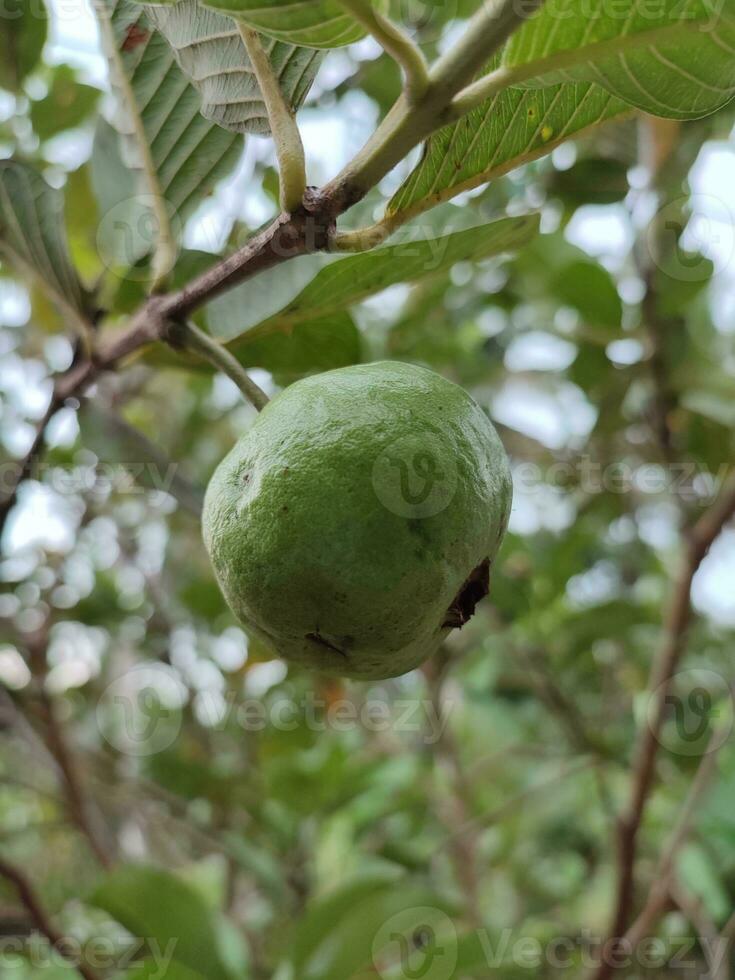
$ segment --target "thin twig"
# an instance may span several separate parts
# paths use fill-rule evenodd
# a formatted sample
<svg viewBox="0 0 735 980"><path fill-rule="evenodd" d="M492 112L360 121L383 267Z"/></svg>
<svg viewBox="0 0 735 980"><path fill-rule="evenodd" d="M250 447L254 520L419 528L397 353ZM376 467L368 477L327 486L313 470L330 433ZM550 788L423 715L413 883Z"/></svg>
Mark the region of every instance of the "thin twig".
<svg viewBox="0 0 735 980"><path fill-rule="evenodd" d="M471 829L487 828L495 825L513 813L529 799L571 776L584 771L600 763L597 759L588 756L575 759L562 766L559 771L547 779L540 780L524 789L495 808L479 815L458 828L445 838L444 842L438 846L437 851L447 846L453 837L467 833Z"/></svg>
<svg viewBox="0 0 735 980"><path fill-rule="evenodd" d="M30 448L23 460L19 462L9 490L0 502L0 539L2 537L6 521L13 506L20 486L33 475L34 468L45 447L46 443L48 426L55 415L63 406L66 399L60 397L59 393L53 389L46 411L38 424L36 432Z"/></svg>
<svg viewBox="0 0 735 980"><path fill-rule="evenodd" d="M451 784L452 791L448 800L442 800L445 822L450 831L457 826L467 827L466 832L460 835L450 834L448 844L458 882L465 897L467 918L471 927L479 928L483 922L480 899L478 837L472 822L472 795L460 754L455 739L446 722L444 689L451 663L450 658L445 649L440 649L439 654L426 664L424 670L434 711L434 717L439 719L439 736L435 744L435 757L445 764Z"/></svg>
<svg viewBox="0 0 735 980"><path fill-rule="evenodd" d="M13 885L23 905L26 909L39 932L47 938L52 947L70 963L85 980L99 980L98 975L88 965L78 961L68 948L63 935L56 929L36 892L27 878L18 868L0 857L0 875Z"/></svg>
<svg viewBox="0 0 735 980"><path fill-rule="evenodd" d="M92 851L102 867L109 870L113 865L113 861L108 851L99 838L96 823L93 819L74 756L67 742L63 727L58 717L56 706L53 700L46 691L42 690L40 699L46 725L48 747L58 765L62 775L70 814L79 830L87 841Z"/></svg>
<svg viewBox="0 0 735 980"><path fill-rule="evenodd" d="M226 348L201 330L192 321L174 326L171 335L174 346L181 346L198 354L229 377L237 386L246 399L260 412L270 400L265 392L253 381L239 362Z"/></svg>
<svg viewBox="0 0 735 980"><path fill-rule="evenodd" d="M266 107L279 165L280 187L280 201L283 211L290 213L301 205L306 188L306 174L304 148L294 115L284 96L269 57L262 44L258 33L241 22L236 20L241 37L254 72Z"/></svg>
<svg viewBox="0 0 735 980"><path fill-rule="evenodd" d="M718 725L713 731L708 745L675 824L660 855L649 892L641 912L626 934L625 939L632 949L636 948L650 933L659 917L666 908L675 876L675 865L682 848L690 836L699 806L709 789L716 773L720 751L727 741L726 734Z"/></svg>
<svg viewBox="0 0 735 980"><path fill-rule="evenodd" d="M98 826L87 797L74 753L67 741L63 725L59 718L56 704L45 685L47 669L46 652L48 641L48 624L27 640L31 670L38 689L38 700L46 745L61 774L69 815L103 868L108 869L112 867L113 861L108 849L103 845Z"/></svg>
<svg viewBox="0 0 735 980"><path fill-rule="evenodd" d="M696 930L700 947L704 955L708 967L707 980L729 980L729 969L725 950L723 950L724 941L708 914L701 899L689 891L675 876L671 883L670 892L672 899Z"/></svg>
<svg viewBox="0 0 735 980"><path fill-rule="evenodd" d="M661 644L653 662L649 686L652 709L648 714L647 723L641 727L634 754L632 786L628 805L618 824L618 856L616 897L610 934L613 939L624 936L630 918L634 895L634 878L638 836L646 804L654 783L656 760L673 678L685 648L686 635L691 617L691 589L694 577L713 542L735 513L735 471L725 483L717 499L688 534L684 558L673 592L665 619ZM595 975L596 980L607 980L614 968L608 963L603 963Z"/></svg>

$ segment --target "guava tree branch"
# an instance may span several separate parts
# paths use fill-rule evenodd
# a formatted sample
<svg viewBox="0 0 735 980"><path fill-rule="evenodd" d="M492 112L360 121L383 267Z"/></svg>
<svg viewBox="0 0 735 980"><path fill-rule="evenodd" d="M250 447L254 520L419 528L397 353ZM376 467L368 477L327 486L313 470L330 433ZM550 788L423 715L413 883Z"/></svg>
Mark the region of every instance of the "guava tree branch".
<svg viewBox="0 0 735 980"><path fill-rule="evenodd" d="M215 297L254 276L292 258L327 248L333 229L334 217L321 218L314 203L314 195L307 192L302 206L293 214L282 214L269 226L250 240L240 249L194 279L184 289L168 294L151 296L132 317L125 328L101 339L91 358L79 361L56 377L50 401L28 453L10 472L4 471L0 513L0 540L7 518L15 505L20 487L32 474L45 446L48 425L54 416L70 399L80 396L102 373L115 369L121 361L166 335L170 322L184 318Z"/></svg>
<svg viewBox="0 0 735 980"><path fill-rule="evenodd" d="M337 177L324 188L324 194L333 201L339 214L358 201L413 149L435 131L454 121L471 110L452 106L455 98L475 77L515 30L543 4L545 0L529 0L521 4L516 0L485 0L457 44L433 65L429 73L429 85L420 99L412 101L405 94L398 100L365 146Z"/></svg>
<svg viewBox="0 0 735 980"><path fill-rule="evenodd" d="M545 1L529 0L520 6L516 0L486 0L455 47L430 70L428 88L416 103L402 95L363 149L345 169L320 191L306 189L301 205L283 213L243 247L173 293L152 295L133 316L124 330L99 344L90 357L57 378L47 414L40 425L30 451L17 467L16 475L0 502L0 534L17 498L18 489L31 472L45 443L47 423L68 399L80 395L102 372L112 370L124 359L149 344L165 338L170 323L185 320L192 312L226 291L259 274L300 255L330 250L335 242L335 219L364 197L395 165L432 133L457 118L457 110L451 111L452 99L474 78L512 32Z"/></svg>
<svg viewBox="0 0 735 980"><path fill-rule="evenodd" d="M15 889L21 902L29 914L37 929L49 942L59 954L67 958L70 963L85 980L99 980L98 976L88 965L78 961L69 951L62 935L54 926L42 902L25 874L11 863L0 857L0 876L6 879Z"/></svg>
<svg viewBox="0 0 735 980"><path fill-rule="evenodd" d="M95 814L88 798L75 754L67 739L63 724L59 718L56 701L46 688L48 634L50 626L48 622L36 633L31 635L27 640L30 666L37 686L41 725L45 745L60 773L70 818L87 842L96 859L104 869L112 868L113 860L102 839Z"/></svg>
<svg viewBox="0 0 735 980"><path fill-rule="evenodd" d="M629 922L634 896L634 880L638 837L645 809L655 778L655 767L666 710L674 676L685 649L686 637L691 618L691 590L694 577L713 542L735 514L735 470L725 482L717 498L685 537L684 555L665 618L661 643L653 662L649 684L651 707L647 715L647 723L641 726L635 749L630 796L626 810L619 820L616 898L610 935L614 941L624 937ZM595 975L595 980L608 980L614 968L609 961L602 963Z"/></svg>
<svg viewBox="0 0 735 980"><path fill-rule="evenodd" d="M676 822L659 858L653 882L641 912L624 937L632 950L647 938L666 907L676 880L675 871L675 862L682 848L686 844L697 816L698 809L707 793L716 774L720 751L727 742L726 733L716 726Z"/></svg>

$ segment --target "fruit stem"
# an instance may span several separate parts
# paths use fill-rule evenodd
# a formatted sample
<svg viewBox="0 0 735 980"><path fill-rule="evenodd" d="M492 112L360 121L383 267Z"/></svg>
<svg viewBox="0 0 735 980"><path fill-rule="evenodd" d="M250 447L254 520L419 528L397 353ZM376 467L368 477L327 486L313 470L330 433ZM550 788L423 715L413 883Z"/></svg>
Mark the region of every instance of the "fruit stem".
<svg viewBox="0 0 735 980"><path fill-rule="evenodd" d="M192 321L187 321L182 327L182 333L177 332L177 341L186 349L198 354L231 379L238 387L244 396L259 412L270 402L268 396L250 377L236 358L221 344L201 330Z"/></svg>

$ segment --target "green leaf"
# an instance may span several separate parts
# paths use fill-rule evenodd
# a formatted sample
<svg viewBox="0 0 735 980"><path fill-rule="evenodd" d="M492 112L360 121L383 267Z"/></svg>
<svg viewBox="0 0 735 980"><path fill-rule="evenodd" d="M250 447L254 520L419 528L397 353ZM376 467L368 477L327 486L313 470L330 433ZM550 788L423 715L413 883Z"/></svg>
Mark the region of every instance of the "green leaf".
<svg viewBox="0 0 735 980"><path fill-rule="evenodd" d="M350 908L357 907L364 900L382 892L399 877L399 873L392 868L361 875L313 900L296 928L291 946L290 958L296 975L300 975L308 962L322 943L328 939L339 922L340 917L345 915Z"/></svg>
<svg viewBox="0 0 735 980"><path fill-rule="evenodd" d="M425 956L418 950L416 963L412 954L404 974L422 976L429 980L453 975L452 967L456 952L456 938L451 921L444 910L446 904L432 891L407 883L395 882L337 911L331 931L322 940L306 963L303 973L298 974L301 980L342 980L346 977L366 977L374 975L375 956L383 955L387 963L395 962L396 954L407 947L396 944L397 935L409 940L420 929L428 925L433 935L436 926L443 927L448 931L435 937L441 942L437 945L437 959L429 950Z"/></svg>
<svg viewBox="0 0 735 980"><path fill-rule="evenodd" d="M685 119L699 118L728 103L735 95L735 20L732 10L723 12L706 0L623 0L612 5L603 0L564 0L545 7L512 37L503 54L503 67L538 64L538 71L523 83L532 86L554 84L564 81L594 81L619 98L643 110L665 117Z"/></svg>
<svg viewBox="0 0 735 980"><path fill-rule="evenodd" d="M603 205L623 201L629 190L626 164L620 160L597 157L580 160L567 170L555 170L548 177L547 185L550 192L561 197L565 204L574 209L585 204L596 204Z"/></svg>
<svg viewBox="0 0 735 980"><path fill-rule="evenodd" d="M289 333L275 332L265 336L250 336L246 333L242 338L226 345L245 367L260 367L278 375L281 380L290 380L308 373L324 371L357 363L361 360L362 349L361 336L351 316L346 311L301 322Z"/></svg>
<svg viewBox="0 0 735 980"><path fill-rule="evenodd" d="M266 107L235 21L225 15L200 7L196 0L183 0L168 6L145 6L149 19L170 44L180 68L201 95L202 101L201 112L206 118L231 131L242 133L270 134L270 129ZM287 102L294 111L304 102L324 55L312 49L286 44L266 37L264 44Z"/></svg>
<svg viewBox="0 0 735 980"><path fill-rule="evenodd" d="M75 71L68 66L62 65L54 69L48 93L44 98L32 103L30 113L33 129L41 140L46 140L65 130L77 127L87 119L94 109L100 97L101 93L99 89L78 82Z"/></svg>
<svg viewBox="0 0 735 980"><path fill-rule="evenodd" d="M35 170L26 164L11 160L0 161L0 256L17 268L48 296L64 317L84 332L90 300L71 261L65 232L63 196L59 191L51 188Z"/></svg>
<svg viewBox="0 0 735 980"><path fill-rule="evenodd" d="M342 7L337 0L209 0L204 5L238 17L256 30L287 43L317 48L332 48L348 44L358 40L364 35L363 29Z"/></svg>
<svg viewBox="0 0 735 980"><path fill-rule="evenodd" d="M288 332L300 323L335 314L395 284L419 280L444 272L460 261L477 261L521 247L533 238L538 229L539 220L537 214L505 219L433 239L391 245L369 252L352 256L326 266L298 296L278 313L244 335L252 339L278 331Z"/></svg>
<svg viewBox="0 0 735 980"><path fill-rule="evenodd" d="M608 339L612 339L618 335L621 328L623 312L622 302L612 277L606 269L593 261L582 258L565 264L549 284L550 291L565 304L574 308L582 314L588 326L606 328Z"/></svg>
<svg viewBox="0 0 735 980"><path fill-rule="evenodd" d="M2 30L0 30L0 87L16 92L20 91L23 81L34 68L39 60L46 41L48 28L48 15L44 4L28 0L5 0L2 11Z"/></svg>
<svg viewBox="0 0 735 980"><path fill-rule="evenodd" d="M110 263L121 255L128 266L153 249L157 249L162 272L169 271L174 257L171 252L186 219L220 179L227 175L240 157L242 142L237 134L226 131L200 115L201 98L177 66L174 55L165 39L152 29L141 6L126 0L95 0L106 55L109 59L116 109L113 123L121 139L122 168L128 172L124 194L119 193L113 210L108 200L100 200L102 215L99 237L102 254ZM96 171L108 170L112 148L107 144L105 161ZM113 196L120 181L107 178Z"/></svg>
<svg viewBox="0 0 735 980"><path fill-rule="evenodd" d="M457 123L438 132L429 139L420 162L389 203L388 216L404 221L460 193L477 187L525 163L544 155L560 144L599 123L620 116L629 110L626 103L612 96L599 86L587 84L569 84L535 90L507 89L476 108Z"/></svg>
<svg viewBox="0 0 735 980"><path fill-rule="evenodd" d="M234 980L221 958L220 941L220 925L217 914L210 909L197 891L170 873L152 867L128 865L120 867L109 874L90 899L92 904L102 909L119 922L136 938L157 942L160 951L172 951L178 963L210 980Z"/></svg>

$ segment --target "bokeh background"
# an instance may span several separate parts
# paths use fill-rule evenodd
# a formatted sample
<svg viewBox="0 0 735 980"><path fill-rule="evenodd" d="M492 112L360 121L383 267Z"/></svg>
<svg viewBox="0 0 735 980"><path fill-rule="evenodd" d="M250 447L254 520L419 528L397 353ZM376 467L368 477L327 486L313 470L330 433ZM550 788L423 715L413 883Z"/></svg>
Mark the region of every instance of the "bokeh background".
<svg viewBox="0 0 735 980"><path fill-rule="evenodd" d="M255 414L225 377L139 365L98 382L89 399L60 411L49 429L49 449L7 522L0 565L0 852L29 876L62 935L82 945L104 939L100 976L239 977L319 980L582 975L587 937L606 936L614 873L614 817L626 795L635 727L646 723L648 673L682 540L680 530L705 510L732 464L735 415L735 110L728 108L699 122L677 124L637 117L611 124L422 218L399 235L428 237L508 214L541 211L542 235L516 255L454 267L413 286L395 286L351 311L359 328L354 343L325 353L325 365L391 357L426 364L466 387L494 418L512 460L516 490L510 532L477 615L424 670L372 686L327 680L286 667L244 634L220 597L201 542L198 515L206 479ZM694 579L695 620L662 739L657 786L643 825L638 876L643 891L653 878L659 849L681 806L717 719L724 725L715 779L677 864L677 896L657 927L658 953L626 976L732 976L731 951L715 962L705 941L735 932L735 739L727 726L735 631L735 530L724 530ZM143 285L124 278L98 245L107 214L94 135L109 104L107 72L92 11L77 0L55 0L42 59L16 92L0 91L0 157L20 154L66 192L66 221L75 260L86 278L133 309ZM50 394L51 376L69 365L74 349L59 315L3 263L0 267L0 468L6 475L28 450ZM398 74L372 41L330 53L299 117L314 185L328 179L358 150L399 90ZM186 222L182 268L232 247L277 213L277 183L270 141L249 137L238 165ZM329 258L309 256L248 284L210 307L207 315L242 327L284 306ZM13 889L0 884L1 976L61 980L77 974L61 957L3 944L34 930ZM457 31L463 8L415 3L408 13L428 51L441 51ZM440 952L424 972L404 972L399 944L386 960L391 935L414 929L441 936ZM175 936L186 954L177 972L152 973L135 941ZM373 220L417 158L415 154L346 219L355 227ZM299 376L298 363L254 377L270 393ZM671 964L685 943L686 966Z"/></svg>

